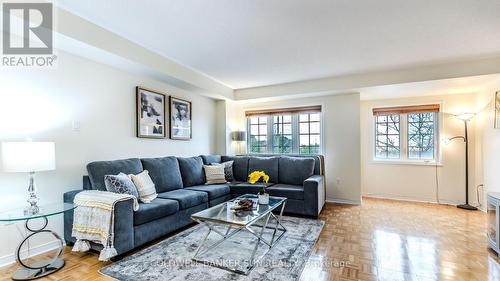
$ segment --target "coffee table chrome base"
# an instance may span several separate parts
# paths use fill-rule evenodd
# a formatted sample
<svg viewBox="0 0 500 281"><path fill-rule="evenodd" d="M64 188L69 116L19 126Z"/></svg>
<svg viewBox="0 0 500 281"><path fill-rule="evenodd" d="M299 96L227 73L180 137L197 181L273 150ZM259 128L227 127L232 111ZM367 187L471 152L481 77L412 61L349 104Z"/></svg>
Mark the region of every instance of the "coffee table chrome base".
<svg viewBox="0 0 500 281"><path fill-rule="evenodd" d="M38 267L43 267L40 269L31 269L22 267L17 270L12 274L11 278L14 280L31 280L43 277L51 274L57 271L62 268L65 264L64 260L58 258L50 264L48 265L49 260L43 260L32 264L29 266Z"/></svg>
<svg viewBox="0 0 500 281"><path fill-rule="evenodd" d="M248 275L260 260L263 257L277 244L287 231L287 229L280 223L285 205L285 201L282 205L279 216L277 216L271 212L264 217L260 219L265 221L264 225L252 224L236 228L236 225L229 225L225 233L223 233L212 226L216 225L220 225L220 224L197 219L195 220L199 223L207 227L208 231L198 247L192 259L193 261L216 267L240 274ZM232 267L225 266L219 263L201 259L200 256L214 249L222 243L241 231L247 231L256 237L256 244L248 261L248 264L244 270ZM221 239L207 246L205 245L209 236L213 232L222 237ZM264 246L268 247L264 253L258 257L255 257L260 244L264 244ZM274 231L270 240L264 239L263 235L266 229L270 229ZM273 226L268 226L270 217L272 217L276 220L276 224ZM250 228L252 226L261 228L257 231ZM277 236L275 235L279 232L282 232Z"/></svg>
<svg viewBox="0 0 500 281"><path fill-rule="evenodd" d="M56 233L50 230L45 229L48 223L47 217L41 217L45 220L43 226L37 229L30 228L29 223L29 219L25 221L25 229L32 233L27 236L23 240L18 246L16 250L16 261L22 266L14 272L11 276L13 280L31 280L43 277L53 273L65 266L65 261L59 258L62 252L64 243L63 239ZM50 260L44 260L28 264L22 261L21 256L21 248L31 237L35 236L41 233L48 233L52 235L58 242L59 246L56 255Z"/></svg>

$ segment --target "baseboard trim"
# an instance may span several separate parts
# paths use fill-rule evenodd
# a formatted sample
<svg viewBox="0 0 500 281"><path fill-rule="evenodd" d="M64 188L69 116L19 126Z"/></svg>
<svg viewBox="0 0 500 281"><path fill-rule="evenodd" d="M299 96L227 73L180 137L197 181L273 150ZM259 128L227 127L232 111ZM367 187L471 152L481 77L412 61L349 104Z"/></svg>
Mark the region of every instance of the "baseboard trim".
<svg viewBox="0 0 500 281"><path fill-rule="evenodd" d="M421 198L406 196L393 195L381 194L377 194L363 193L362 197L373 198L384 199L393 200L406 201L423 203L440 204L455 206L461 204L463 203L458 201L452 200L440 199L438 203L435 199ZM485 207L481 206L477 208L483 212L486 212Z"/></svg>
<svg viewBox="0 0 500 281"><path fill-rule="evenodd" d="M21 252L21 257L24 259L45 253L58 248L59 246L59 241L55 240L50 242L33 247L32 247L30 251L29 250L30 255L28 255L28 250L26 249L22 251ZM10 265L16 262L15 255L14 253L0 257L0 267Z"/></svg>
<svg viewBox="0 0 500 281"><path fill-rule="evenodd" d="M381 194L363 193L363 197L373 198L384 199L397 200L404 201L408 201L424 203L429 203L451 205L457 205L460 203L457 201L440 199L438 203L435 199L425 198L420 198L416 197L408 196L393 195Z"/></svg>
<svg viewBox="0 0 500 281"><path fill-rule="evenodd" d="M347 199L331 198L327 198L325 201L325 202L330 203L348 204L351 205L359 205L361 204L361 200L353 200Z"/></svg>

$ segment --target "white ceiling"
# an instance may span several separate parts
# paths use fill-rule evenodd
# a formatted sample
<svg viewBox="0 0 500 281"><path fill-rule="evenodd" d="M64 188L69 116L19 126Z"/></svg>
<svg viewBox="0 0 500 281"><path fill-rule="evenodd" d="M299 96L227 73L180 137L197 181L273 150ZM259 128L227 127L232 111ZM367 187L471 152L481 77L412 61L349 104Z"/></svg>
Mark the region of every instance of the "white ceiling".
<svg viewBox="0 0 500 281"><path fill-rule="evenodd" d="M474 94L486 91L490 88L498 87L500 84L500 74L493 74L489 75L486 75L437 80L389 85L378 86L356 89L356 91L360 93L360 100L366 100L390 99L428 96L436 96L462 94Z"/></svg>
<svg viewBox="0 0 500 281"><path fill-rule="evenodd" d="M164 56L197 70L235 89L261 86L326 77L368 72L436 63L458 61L500 55L500 0L365 0L361 1L343 0L178 0L169 1L153 0L59 0L55 3L69 11Z"/></svg>

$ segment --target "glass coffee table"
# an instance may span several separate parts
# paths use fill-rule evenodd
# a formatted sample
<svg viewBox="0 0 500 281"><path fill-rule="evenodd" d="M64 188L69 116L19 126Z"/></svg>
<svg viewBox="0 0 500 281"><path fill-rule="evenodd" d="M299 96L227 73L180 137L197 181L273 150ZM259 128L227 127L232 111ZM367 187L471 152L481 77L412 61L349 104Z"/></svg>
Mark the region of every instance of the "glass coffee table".
<svg viewBox="0 0 500 281"><path fill-rule="evenodd" d="M287 198L270 196L268 205L259 204L257 195L246 194L221 204L212 207L192 215L192 219L207 227L208 231L199 245L192 259L194 261L214 266L234 272L247 275L256 265L261 258L275 246L287 231L285 227L280 223ZM254 201L254 205L253 210L249 211L237 212L231 209L241 199L249 199ZM219 239L209 239L211 233L215 233ZM231 254L236 254L236 258L231 261ZM279 211L279 216L273 213L274 210Z"/></svg>
<svg viewBox="0 0 500 281"><path fill-rule="evenodd" d="M73 204L63 203L57 203L55 204L41 205L38 213L34 214L26 213L24 208L21 208L8 211L0 212L0 222L6 222L25 221L25 229L31 233L25 237L17 247L15 254L17 262L22 266L12 274L12 280L30 280L40 278L48 275L62 268L65 264L63 259L59 258L63 249L64 241L56 232L46 229L48 222L48 217L60 214L77 208ZM52 259L39 261L31 264L28 264L22 261L21 257L21 250L23 245L28 243L29 239L41 233L46 233L50 234L55 238L59 245L56 255ZM43 219L43 224L41 227L35 228L29 225L29 222L36 219Z"/></svg>

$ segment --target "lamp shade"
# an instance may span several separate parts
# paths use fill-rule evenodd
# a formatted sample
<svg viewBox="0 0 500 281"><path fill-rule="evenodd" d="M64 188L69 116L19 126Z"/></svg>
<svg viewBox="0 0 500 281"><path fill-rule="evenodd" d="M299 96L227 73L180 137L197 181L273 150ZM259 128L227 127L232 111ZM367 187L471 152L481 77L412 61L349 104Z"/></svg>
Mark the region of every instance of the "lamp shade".
<svg viewBox="0 0 500 281"><path fill-rule="evenodd" d="M455 117L456 118L463 121L468 121L472 119L475 115L474 113L469 113L468 112L464 113L456 114Z"/></svg>
<svg viewBox="0 0 500 281"><path fill-rule="evenodd" d="M2 158L2 167L4 172L32 172L54 170L55 168L55 143L51 142L3 142L1 146Z"/></svg>
<svg viewBox="0 0 500 281"><path fill-rule="evenodd" d="M235 131L231 133L232 140L235 141L245 141L246 139L246 132L242 131Z"/></svg>

